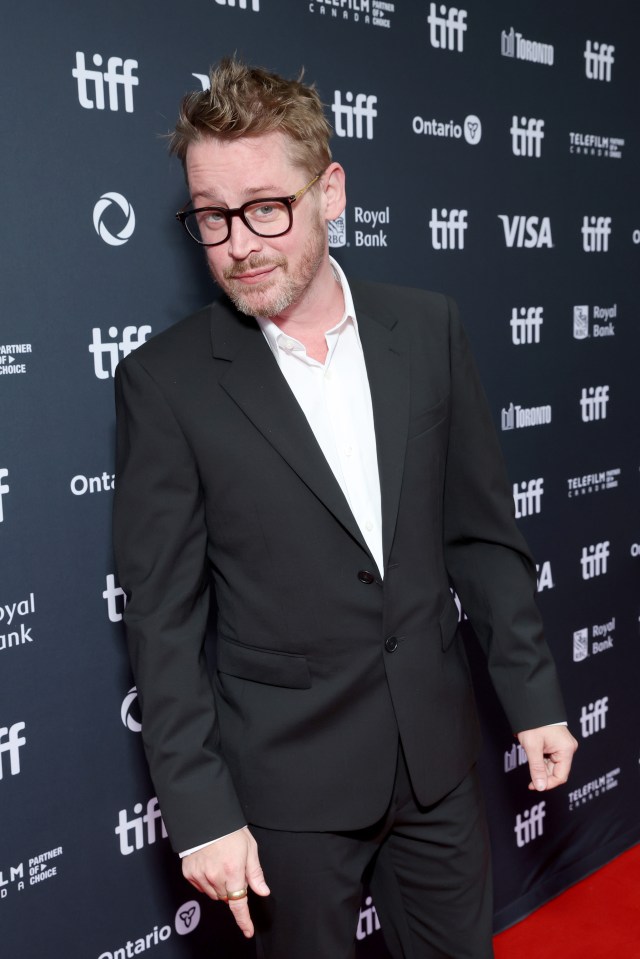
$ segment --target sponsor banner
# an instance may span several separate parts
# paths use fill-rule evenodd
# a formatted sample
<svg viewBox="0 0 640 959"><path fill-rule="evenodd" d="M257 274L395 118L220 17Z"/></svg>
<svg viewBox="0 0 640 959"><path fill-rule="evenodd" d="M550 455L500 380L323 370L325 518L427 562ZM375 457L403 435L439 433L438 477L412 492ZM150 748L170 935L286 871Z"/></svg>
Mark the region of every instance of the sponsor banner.
<svg viewBox="0 0 640 959"><path fill-rule="evenodd" d="M578 477L571 478L567 479L568 495L569 498L618 488L621 472L621 468L615 468L598 473L588 474Z"/></svg>
<svg viewBox="0 0 640 959"><path fill-rule="evenodd" d="M615 336L615 321L617 317L617 303L611 306L607 307L595 305L591 307L587 305L578 305L573 307L573 335L576 340L583 340L591 337L596 338Z"/></svg>
<svg viewBox="0 0 640 959"><path fill-rule="evenodd" d="M447 139L462 140L471 145L477 145L482 137L482 124L480 118L474 114L468 114L461 123L454 120L441 121L434 118L425 118L415 115L411 122L412 131L417 135Z"/></svg>
<svg viewBox="0 0 640 959"><path fill-rule="evenodd" d="M571 789L568 793L568 809L571 812L606 794L608 792L618 787L621 768L617 767L574 789Z"/></svg>
<svg viewBox="0 0 640 959"><path fill-rule="evenodd" d="M39 886L44 882L55 878L59 875L60 859L63 855L63 846L59 846L40 852L24 858L19 863L3 863L0 869L0 900L7 899L12 894L25 891L30 887Z"/></svg>
<svg viewBox="0 0 640 959"><path fill-rule="evenodd" d="M573 635L573 661L578 662L583 661L591 656L613 649L616 620L614 616L609 622L602 624L596 624L590 627L584 627L575 631Z"/></svg>
<svg viewBox="0 0 640 959"><path fill-rule="evenodd" d="M499 214L498 217L502 223L506 248L529 249L553 248L554 244L552 237L550 218L546 216L513 215Z"/></svg>
<svg viewBox="0 0 640 959"><path fill-rule="evenodd" d="M624 138L604 136L595 134L576 132L569 132L569 153L576 154L621 159L625 142Z"/></svg>

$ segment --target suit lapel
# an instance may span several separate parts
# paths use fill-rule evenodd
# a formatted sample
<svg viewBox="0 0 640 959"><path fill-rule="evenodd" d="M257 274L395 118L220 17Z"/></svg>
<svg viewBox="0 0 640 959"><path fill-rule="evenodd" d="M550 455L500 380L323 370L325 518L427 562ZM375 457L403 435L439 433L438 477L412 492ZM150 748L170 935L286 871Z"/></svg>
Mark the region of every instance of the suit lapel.
<svg viewBox="0 0 640 959"><path fill-rule="evenodd" d="M376 297L376 312L380 318L375 318L371 305L365 306L358 294L358 285L354 283L352 289L371 393L375 429L382 509L383 552L385 568L388 561L396 525L402 483L409 417L410 401L409 359L408 352L395 329L395 321L380 309L380 291Z"/></svg>
<svg viewBox="0 0 640 959"><path fill-rule="evenodd" d="M263 335L254 320L239 315L223 302L213 306L212 340L214 357L228 362L228 367L220 378L220 385L307 486L332 513L348 532L368 551L361 533L340 487L319 446L304 414L289 387Z"/></svg>

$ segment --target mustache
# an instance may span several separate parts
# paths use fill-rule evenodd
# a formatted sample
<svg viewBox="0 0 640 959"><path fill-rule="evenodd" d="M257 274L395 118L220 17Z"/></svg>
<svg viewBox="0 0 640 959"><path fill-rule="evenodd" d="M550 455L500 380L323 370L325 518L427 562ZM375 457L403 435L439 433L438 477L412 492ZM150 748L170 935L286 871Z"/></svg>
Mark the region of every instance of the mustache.
<svg viewBox="0 0 640 959"><path fill-rule="evenodd" d="M223 271L224 278L228 280L247 272L263 268L278 267L287 268L287 260L284 256L273 259L258 256L254 257L250 257L244 261L234 264Z"/></svg>

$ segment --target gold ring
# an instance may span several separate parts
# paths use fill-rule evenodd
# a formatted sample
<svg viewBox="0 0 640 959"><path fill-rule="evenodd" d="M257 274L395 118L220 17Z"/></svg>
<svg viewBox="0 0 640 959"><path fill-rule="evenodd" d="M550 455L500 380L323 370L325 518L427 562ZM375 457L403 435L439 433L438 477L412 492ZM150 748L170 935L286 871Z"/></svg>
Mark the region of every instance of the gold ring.
<svg viewBox="0 0 640 959"><path fill-rule="evenodd" d="M227 891L227 901L236 901L241 900L247 897L248 889L245 887L241 889L234 891Z"/></svg>

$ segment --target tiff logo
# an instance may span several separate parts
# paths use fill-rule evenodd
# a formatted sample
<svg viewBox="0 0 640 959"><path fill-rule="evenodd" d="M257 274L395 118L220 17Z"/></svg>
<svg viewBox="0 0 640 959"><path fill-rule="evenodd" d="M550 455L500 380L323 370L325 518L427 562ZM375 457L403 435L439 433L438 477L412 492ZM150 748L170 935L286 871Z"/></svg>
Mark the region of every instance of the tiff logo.
<svg viewBox="0 0 640 959"><path fill-rule="evenodd" d="M520 518L541 513L541 499L544 491L543 487L544 483L544 478L538 478L513 484L513 494L515 506L515 512L516 518Z"/></svg>
<svg viewBox="0 0 640 959"><path fill-rule="evenodd" d="M615 50L614 46L610 44L606 44L587 40L584 53L585 63L585 71L587 79L610 82L612 77L612 66L615 59L613 55Z"/></svg>
<svg viewBox="0 0 640 959"><path fill-rule="evenodd" d="M114 574L108 574L106 578L107 588L102 592L102 596L107 602L109 620L114 623L122 621L123 613L127 603L127 597L125 592L120 586L116 586L115 578Z"/></svg>
<svg viewBox="0 0 640 959"><path fill-rule="evenodd" d="M100 328L92 328L92 344L87 348L94 357L94 371L97 378L106 379L115 375L115 371L119 361L144 343L152 328L146 324L140 327L130 326L125 327L122 334L122 340L118 342L103 343ZM118 328L111 326L107 332L113 341L118 337ZM109 368L105 370L103 360L106 353L110 359Z"/></svg>
<svg viewBox="0 0 640 959"><path fill-rule="evenodd" d="M236 7L236 0L214 0L219 5L223 6ZM259 0L251 0L251 10L254 12L259 12L260 8L260 4ZM247 0L237 0L237 5L239 9L248 9L248 4Z"/></svg>
<svg viewBox="0 0 640 959"><path fill-rule="evenodd" d="M467 29L466 19L468 11L454 7L447 8L443 3L439 7L439 17L436 11L437 4L432 2L430 6L430 12L427 18L430 28L430 42L433 47L452 51L463 52L464 34Z"/></svg>
<svg viewBox="0 0 640 959"><path fill-rule="evenodd" d="M108 88L110 111L117 111L119 107L118 87L123 86L125 112L134 112L133 95L133 87L139 85L139 79L132 73L138 66L137 60L117 57L109 57L106 71L87 69L85 63L85 53L76 51L76 65L71 73L78 83L78 96L81 107L88 109L105 110L104 85ZM94 54L92 60L95 67L101 67L103 63L102 55ZM93 99L89 98L88 83L93 84Z"/></svg>
<svg viewBox="0 0 640 959"><path fill-rule="evenodd" d="M158 804L157 797L151 797L146 806L146 813L142 816L143 803L138 803L133 807L134 817L129 820L126 809L120 810L118 825L115 829L115 833L119 838L121 855L128 855L143 848L145 844L149 845L155 843L158 837L156 823L159 819L161 830L161 838L167 838L167 833Z"/></svg>
<svg viewBox="0 0 640 959"><path fill-rule="evenodd" d="M441 219L438 219L438 212L437 208L432 208L429 225L431 229L432 245L435 250L464 249L464 233L468 227L467 218L468 210L453 209L449 211L443 208L440 212Z"/></svg>
<svg viewBox="0 0 640 959"><path fill-rule="evenodd" d="M0 727L0 781L3 777L3 754L8 752L10 773L13 776L20 773L20 748L26 744L26 738L19 734L27 727L24 722L14 723L11 727Z"/></svg>
<svg viewBox="0 0 640 959"><path fill-rule="evenodd" d="M583 706L581 712L580 721L582 738L586 738L602 730L606 727L606 715L608 711L608 695L591 703L587 707Z"/></svg>
<svg viewBox="0 0 640 959"><path fill-rule="evenodd" d="M366 123L366 139L373 139L373 121L377 114L375 107L377 100L376 95L357 94L354 101L354 95L350 92L345 93L346 104L342 103L341 91L336 90L334 96L334 102L331 108L335 116L335 132L340 137L350 137L363 138ZM343 118L346 122L346 128L343 124Z"/></svg>
<svg viewBox="0 0 640 959"><path fill-rule="evenodd" d="M581 411L581 417L583 422L590 422L606 418L607 412L607 406L609 399L609 385L591 387L582 389L580 401Z"/></svg>
<svg viewBox="0 0 640 959"><path fill-rule="evenodd" d="M514 345L520 345L536 343L540 343L540 332L543 321L543 307L539 306L537 307L519 308L513 307L510 322L512 333L512 341Z"/></svg>
<svg viewBox="0 0 640 959"><path fill-rule="evenodd" d="M581 558L582 578L587 580L607 573L607 561L610 555L610 541L605 541L582 548Z"/></svg>
<svg viewBox="0 0 640 959"><path fill-rule="evenodd" d="M544 135L544 120L524 117L519 118L513 114L510 131L512 138L512 150L515 156L541 157L541 146Z"/></svg>
<svg viewBox="0 0 640 959"><path fill-rule="evenodd" d="M0 468L0 523L4 521L3 498L4 495L10 492L10 487L8 483L4 483L3 480L7 478L9 474L8 468Z"/></svg>
<svg viewBox="0 0 640 959"><path fill-rule="evenodd" d="M583 239L583 250L586 252L608 252L609 242L609 237L611 234L611 224L612 218L601 216L584 216L581 231Z"/></svg>
<svg viewBox="0 0 640 959"><path fill-rule="evenodd" d="M530 842L543 834L543 821L546 815L545 808L546 804L545 801L541 801L522 814L517 815L514 830L518 847L522 848Z"/></svg>

